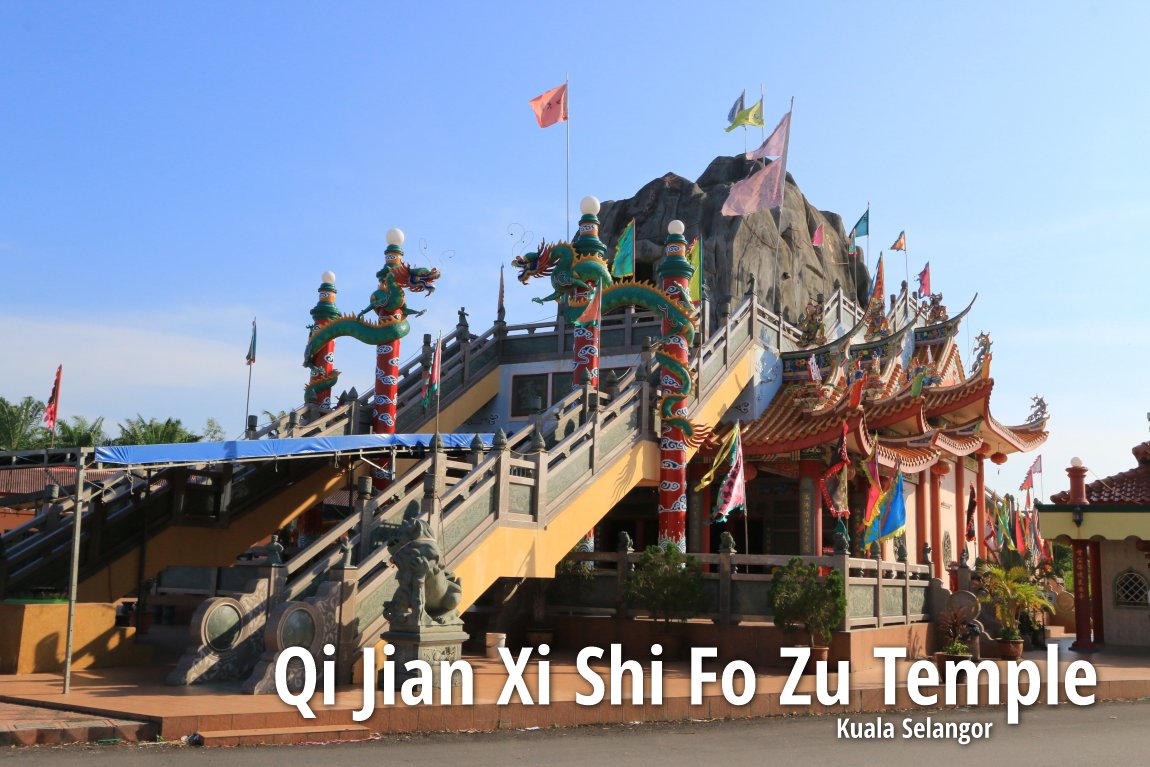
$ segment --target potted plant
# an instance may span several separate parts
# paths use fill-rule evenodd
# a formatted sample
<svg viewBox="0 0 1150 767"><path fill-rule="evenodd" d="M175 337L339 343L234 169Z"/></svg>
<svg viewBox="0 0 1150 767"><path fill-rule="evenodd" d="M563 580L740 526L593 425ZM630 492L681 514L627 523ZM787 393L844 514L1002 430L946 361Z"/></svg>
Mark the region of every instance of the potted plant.
<svg viewBox="0 0 1150 767"><path fill-rule="evenodd" d="M663 657L673 658L680 654L683 638L672 630L674 623L683 623L702 613L705 608L701 566L695 558L682 552L673 542L665 541L659 545L648 546L641 556L635 570L625 582L625 593L629 602L647 609L659 624L660 641L664 648Z"/></svg>
<svg viewBox="0 0 1150 767"><path fill-rule="evenodd" d="M1018 660L1021 656L1023 645L1020 629L1020 617L1023 613L1052 608L1051 604L1039 586L1031 581L1027 569L1019 566L1008 569L997 566L990 566L983 575L985 593L981 597L983 602L992 605L1000 627L998 638L1000 657L1007 660Z"/></svg>
<svg viewBox="0 0 1150 767"><path fill-rule="evenodd" d="M968 621L965 614L958 610L949 610L941 613L937 621L940 643L944 645L935 655L936 664L943 670L946 661L957 661L970 659L972 655L966 638L969 636Z"/></svg>
<svg viewBox="0 0 1150 767"><path fill-rule="evenodd" d="M827 660L829 653L828 643L832 633L844 620L846 612L845 584L838 570L831 570L820 579L818 566L805 564L801 558L793 557L786 566L774 572L769 598L769 602L774 618L775 625L790 633L803 629L807 631L812 651L811 660Z"/></svg>

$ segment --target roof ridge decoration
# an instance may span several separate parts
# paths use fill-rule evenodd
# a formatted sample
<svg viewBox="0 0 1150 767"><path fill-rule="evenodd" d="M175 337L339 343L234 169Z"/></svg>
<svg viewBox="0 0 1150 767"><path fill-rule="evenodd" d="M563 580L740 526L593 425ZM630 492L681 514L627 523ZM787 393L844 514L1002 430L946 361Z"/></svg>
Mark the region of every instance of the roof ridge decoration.
<svg viewBox="0 0 1150 767"><path fill-rule="evenodd" d="M809 381L808 361L813 355L818 365L824 380L833 381L841 367L846 348L863 325L862 320L849 331L835 340L813 348L780 353L779 357L782 363L782 379L784 383Z"/></svg>
<svg viewBox="0 0 1150 767"><path fill-rule="evenodd" d="M931 293L923 303L927 311L927 322L932 324L941 322L946 320L948 312L946 306L942 304L943 294L939 293Z"/></svg>
<svg viewBox="0 0 1150 767"><path fill-rule="evenodd" d="M966 308L957 315L952 318L947 319L945 315L945 307L943 307L943 315L939 317L933 314L932 305L920 306L920 310L925 309L925 324L921 327L915 329L914 339L916 346L937 345L944 343L957 335L959 324L971 310L978 297L977 292ZM941 294L932 294L932 299L936 295L941 299Z"/></svg>
<svg viewBox="0 0 1150 767"><path fill-rule="evenodd" d="M1036 395L1031 398L1032 404L1031 410L1025 422L1026 425L1037 424L1045 424L1049 417L1047 409L1047 405L1043 397Z"/></svg>
<svg viewBox="0 0 1150 767"><path fill-rule="evenodd" d="M990 351L992 343L988 333L982 332L976 336L976 358L972 361L969 372L973 375L979 375L983 378L989 378L990 363L992 359L992 355Z"/></svg>

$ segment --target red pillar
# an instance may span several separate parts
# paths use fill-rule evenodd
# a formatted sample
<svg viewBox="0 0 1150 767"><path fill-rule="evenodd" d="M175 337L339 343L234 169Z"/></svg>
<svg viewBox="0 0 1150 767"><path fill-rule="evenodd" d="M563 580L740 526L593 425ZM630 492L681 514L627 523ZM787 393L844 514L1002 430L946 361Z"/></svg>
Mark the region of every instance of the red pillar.
<svg viewBox="0 0 1150 767"><path fill-rule="evenodd" d="M932 536L932 557L934 564L934 576L941 578L944 571L943 554L942 549L940 493L942 472L939 468L940 464L936 464L929 469L930 481L930 509Z"/></svg>
<svg viewBox="0 0 1150 767"><path fill-rule="evenodd" d="M931 539L928 509L929 489L929 472L920 473L915 495L916 545L918 549L916 561L923 562L923 544ZM935 557L932 551L932 559Z"/></svg>
<svg viewBox="0 0 1150 767"><path fill-rule="evenodd" d="M976 554L984 558L987 556L987 551L985 538L986 522L985 493L985 481L984 456L980 454L976 457L977 464L976 495L977 510L976 515Z"/></svg>
<svg viewBox="0 0 1150 767"><path fill-rule="evenodd" d="M1100 543L1096 541L1089 541L1087 546L1090 570L1090 585L1091 613L1093 633L1093 640L1096 645L1104 644L1103 595L1101 571Z"/></svg>
<svg viewBox="0 0 1150 767"><path fill-rule="evenodd" d="M682 429L663 422L661 426L660 445L659 542L673 541L685 552L687 505L686 470L687 456L685 435ZM690 300L689 280L694 270L686 258L687 243L683 235L685 227L681 221L675 220L668 225L668 236L665 243L665 255L655 268L662 289L672 296ZM665 317L661 327L664 341L661 352L679 362L685 368L688 364L688 341L680 334L670 335L675 326ZM675 371L663 367L659 373L660 387L665 391L681 390L684 383ZM680 410L685 416L685 404Z"/></svg>
<svg viewBox="0 0 1150 767"><path fill-rule="evenodd" d="M395 434L398 390L398 373L400 361L400 338L390 342L377 345L372 427L372 434ZM401 229L393 228L387 232L388 245L385 251L385 265L377 274L380 290L386 290L386 277L393 268L403 262L403 244L405 236ZM392 468L387 464L387 459L382 460L385 471L375 470L373 474L373 485L378 491L386 488L389 483L388 474ZM376 310L380 320L402 317L402 311L393 310L389 313L382 308Z"/></svg>
<svg viewBox="0 0 1150 767"><path fill-rule="evenodd" d="M316 350L310 362L309 368L311 373L304 402L313 403L324 409L332 409L336 403L332 402L330 380L334 370L334 359L335 343L334 339ZM318 330L340 316L335 300L337 292L335 286L335 274L329 271L324 273L319 291L319 300L310 313L314 322L312 330ZM330 382L323 388L319 388L325 381Z"/></svg>
<svg viewBox="0 0 1150 767"><path fill-rule="evenodd" d="M964 458L956 455L954 476L956 532L955 549L956 560L961 561L961 553L968 547L965 535L966 529L966 514L968 490L965 486L965 471Z"/></svg>
<svg viewBox="0 0 1150 767"><path fill-rule="evenodd" d="M1088 541L1075 539L1072 543L1073 557L1075 611L1075 624L1076 638L1070 649L1076 651L1092 651L1096 648L1091 636L1091 627L1092 607L1089 595L1088 580L1089 576L1088 557L1087 553Z"/></svg>

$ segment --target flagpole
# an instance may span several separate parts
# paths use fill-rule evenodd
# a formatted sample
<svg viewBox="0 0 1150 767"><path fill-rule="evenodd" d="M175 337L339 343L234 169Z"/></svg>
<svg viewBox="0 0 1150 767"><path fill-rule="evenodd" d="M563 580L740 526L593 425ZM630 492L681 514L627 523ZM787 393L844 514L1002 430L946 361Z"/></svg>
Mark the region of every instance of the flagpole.
<svg viewBox="0 0 1150 767"><path fill-rule="evenodd" d="M783 162L781 182L782 186L780 201L776 243L774 253L774 270L773 285L775 293L774 310L775 314L781 317L782 312L779 281L778 256L781 243L783 214L785 206L786 176L786 162L789 152L789 137L793 124L793 106L794 100L793 95L790 100L789 119L784 145L783 154L779 161Z"/></svg>
<svg viewBox="0 0 1150 767"><path fill-rule="evenodd" d="M252 367L254 363L254 352L255 354L254 343L249 347L249 357L247 364L249 372L245 408L245 418L243 422L243 428L245 436L247 436L248 430L248 424L250 416L250 398L252 378ZM253 318L253 342L255 339L256 318Z"/></svg>
<svg viewBox="0 0 1150 767"><path fill-rule="evenodd" d="M440 425L441 386L439 381L436 381L436 405L435 428L435 433L439 435ZM442 331L440 330L437 342L436 353L440 360L441 365L442 351ZM441 370L437 371L441 379ZM433 365L436 363L433 360Z"/></svg>
<svg viewBox="0 0 1150 767"><path fill-rule="evenodd" d="M565 200L566 222L566 231L571 237L570 222L570 116L571 111L570 104L569 72L565 72L565 98L567 103L566 128L566 196Z"/></svg>
<svg viewBox="0 0 1150 767"><path fill-rule="evenodd" d="M910 289L909 276L909 261L908 250L905 235L905 230L902 231L903 241L904 262L907 296L906 310L904 313L904 318L909 314L911 287Z"/></svg>

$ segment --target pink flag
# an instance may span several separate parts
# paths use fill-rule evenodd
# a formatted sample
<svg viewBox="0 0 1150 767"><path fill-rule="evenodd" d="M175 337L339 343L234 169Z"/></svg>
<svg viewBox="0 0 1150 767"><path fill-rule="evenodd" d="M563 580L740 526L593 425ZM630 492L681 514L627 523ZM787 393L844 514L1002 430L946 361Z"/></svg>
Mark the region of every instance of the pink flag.
<svg viewBox="0 0 1150 767"><path fill-rule="evenodd" d="M1033 474L1039 474L1043 472L1042 465L1042 457L1043 456L1039 455L1034 462L1028 471Z"/></svg>
<svg viewBox="0 0 1150 767"><path fill-rule="evenodd" d="M748 160L763 159L769 157L780 157L786 152L791 114L789 111L783 117L774 131L756 151L745 154Z"/></svg>
<svg viewBox="0 0 1150 767"><path fill-rule="evenodd" d="M774 161L748 178L741 181L732 186L730 193L722 208L722 214L728 216L749 214L762 210L782 206L785 181L785 156Z"/></svg>
<svg viewBox="0 0 1150 767"><path fill-rule="evenodd" d="M929 261L917 278L917 279L920 284L919 293L923 297L931 295L930 282L930 276Z"/></svg>
<svg viewBox="0 0 1150 767"><path fill-rule="evenodd" d="M813 235L811 242L813 246L820 247L823 245L824 231L823 225L819 223Z"/></svg>
<svg viewBox="0 0 1150 767"><path fill-rule="evenodd" d="M531 100L530 104L536 115L539 126L543 128L568 119L567 108L567 83L550 90Z"/></svg>

